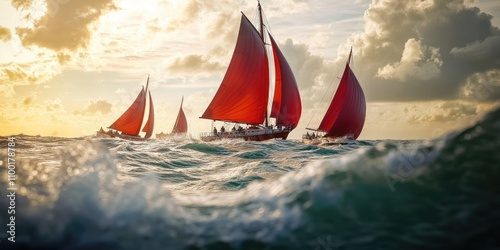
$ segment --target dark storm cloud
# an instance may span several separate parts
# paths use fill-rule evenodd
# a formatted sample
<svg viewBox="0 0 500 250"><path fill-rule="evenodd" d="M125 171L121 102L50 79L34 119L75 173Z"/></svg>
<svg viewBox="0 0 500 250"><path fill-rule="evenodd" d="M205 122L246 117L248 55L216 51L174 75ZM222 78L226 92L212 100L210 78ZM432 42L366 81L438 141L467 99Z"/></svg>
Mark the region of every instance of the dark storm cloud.
<svg viewBox="0 0 500 250"><path fill-rule="evenodd" d="M365 28L364 32L351 36L346 45L352 45L357 56L358 63L356 72L369 100L384 101L452 100L463 96L462 90L472 75L500 69L500 31L491 24L491 16L482 12L479 8L469 5L467 0L448 0L444 1L420 0L405 1L393 0L374 0L365 14Z"/></svg>

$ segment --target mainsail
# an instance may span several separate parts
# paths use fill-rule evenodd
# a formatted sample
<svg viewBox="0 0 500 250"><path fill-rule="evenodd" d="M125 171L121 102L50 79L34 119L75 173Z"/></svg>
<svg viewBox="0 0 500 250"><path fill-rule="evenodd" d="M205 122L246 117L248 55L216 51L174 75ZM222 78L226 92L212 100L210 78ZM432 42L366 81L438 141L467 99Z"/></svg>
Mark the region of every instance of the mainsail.
<svg viewBox="0 0 500 250"><path fill-rule="evenodd" d="M351 136L355 139L358 137L362 130L365 121L366 111L366 103L363 91L359 83L349 65L352 53L352 49L351 49L342 78L332 101L322 121L317 130L326 132L325 137L336 137Z"/></svg>
<svg viewBox="0 0 500 250"><path fill-rule="evenodd" d="M245 15L242 15L238 37L235 49L230 63L220 86L212 101L204 113L201 117L207 119L240 123L253 124L260 124L264 121L267 108L269 85L269 73L267 57L264 44L259 34Z"/></svg>
<svg viewBox="0 0 500 250"><path fill-rule="evenodd" d="M139 134L145 112L146 100L144 88L142 88L139 94L133 103L109 128L119 131L125 134L130 135L136 136Z"/></svg>
<svg viewBox="0 0 500 250"><path fill-rule="evenodd" d="M261 33L256 29L243 13L242 16L236 46L230 63L220 86L214 97L201 118L221 121L259 125L267 121L267 108L269 100L270 90L269 64L264 39L264 26L262 22L262 10L259 2L258 7L261 19ZM273 58L275 67L276 83L270 117L276 118L276 125L283 126L288 126L292 129L296 127L301 115L301 100L295 79L288 63L271 35L266 32L270 38L273 52Z"/></svg>
<svg viewBox="0 0 500 250"><path fill-rule="evenodd" d="M182 107L183 103L183 98L182 98L180 107L172 132L173 134L178 133L187 133L188 126L187 125L187 120L184 112Z"/></svg>

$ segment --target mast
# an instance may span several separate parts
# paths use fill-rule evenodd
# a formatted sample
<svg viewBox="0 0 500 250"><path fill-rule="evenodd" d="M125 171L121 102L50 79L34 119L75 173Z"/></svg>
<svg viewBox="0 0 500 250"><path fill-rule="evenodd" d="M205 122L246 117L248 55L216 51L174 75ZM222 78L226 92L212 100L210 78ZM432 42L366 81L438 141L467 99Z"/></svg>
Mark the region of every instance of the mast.
<svg viewBox="0 0 500 250"><path fill-rule="evenodd" d="M265 47L264 29L264 26L262 12L262 8L260 2L260 0L256 0L258 1L259 21L260 19L260 36ZM266 107L265 118L265 127L268 127L268 112Z"/></svg>
<svg viewBox="0 0 500 250"><path fill-rule="evenodd" d="M351 61L352 55L352 45L350 51L347 62L346 64L349 65Z"/></svg>
<svg viewBox="0 0 500 250"><path fill-rule="evenodd" d="M264 25L263 21L262 10L260 2L260 0L258 0L258 9L259 13L260 27L260 36L264 44L265 44L264 37Z"/></svg>

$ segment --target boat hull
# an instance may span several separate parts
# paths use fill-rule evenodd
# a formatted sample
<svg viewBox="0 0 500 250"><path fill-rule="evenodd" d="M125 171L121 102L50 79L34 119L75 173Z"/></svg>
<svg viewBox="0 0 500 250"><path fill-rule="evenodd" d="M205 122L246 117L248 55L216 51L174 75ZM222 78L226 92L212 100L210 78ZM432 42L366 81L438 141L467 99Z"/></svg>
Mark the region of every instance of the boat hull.
<svg viewBox="0 0 500 250"><path fill-rule="evenodd" d="M245 141L261 141L273 139L279 139L286 140L289 133L290 132L280 132L278 133L267 134L259 135L253 135L245 136L243 137Z"/></svg>
<svg viewBox="0 0 500 250"><path fill-rule="evenodd" d="M103 138L115 138L116 136L115 134L110 131L104 132L106 131L97 131L96 133L96 137Z"/></svg>
<svg viewBox="0 0 500 250"><path fill-rule="evenodd" d="M200 139L207 142L225 139L242 139L246 141L261 141L273 139L278 139L287 140L288 134L292 131L289 129L251 129L247 130L227 132L214 134L215 133L210 133L201 135Z"/></svg>

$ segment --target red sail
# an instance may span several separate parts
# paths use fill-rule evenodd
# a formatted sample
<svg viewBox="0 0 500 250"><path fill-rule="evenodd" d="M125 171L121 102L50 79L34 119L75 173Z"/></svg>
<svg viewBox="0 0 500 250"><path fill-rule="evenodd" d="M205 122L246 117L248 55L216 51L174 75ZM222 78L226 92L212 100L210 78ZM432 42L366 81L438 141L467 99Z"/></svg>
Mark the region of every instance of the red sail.
<svg viewBox="0 0 500 250"><path fill-rule="evenodd" d="M247 18L243 15L241 20L239 33L235 49L230 63L224 78L219 88L212 101L204 113L200 118L251 124L260 124L264 121L267 108L269 85L269 72L266 52L263 41L256 30Z"/></svg>
<svg viewBox="0 0 500 250"><path fill-rule="evenodd" d="M183 97L181 103L181 104L176 121L173 128L172 133L186 133L188 128L187 125L187 120L184 112L182 108L183 101Z"/></svg>
<svg viewBox="0 0 500 250"><path fill-rule="evenodd" d="M144 112L145 112L146 98L144 88L142 88L141 91L134 102L109 128L114 129L120 131L124 134L137 136L139 134L140 130L143 120Z"/></svg>
<svg viewBox="0 0 500 250"><path fill-rule="evenodd" d="M276 81L271 117L276 118L276 125L286 126L291 125L295 128L300 118L302 109L300 96L295 78L291 69L284 56L278 47L273 37L269 34L272 46L274 58Z"/></svg>
<svg viewBox="0 0 500 250"><path fill-rule="evenodd" d="M150 103L149 110L149 114L148 119L142 130L144 132L146 132L146 135L143 137L145 138L149 138L152 136L154 127L154 110L153 103L150 91L149 94L149 99Z"/></svg>
<svg viewBox="0 0 500 250"><path fill-rule="evenodd" d="M364 124L366 112L366 103L363 91L357 79L347 63L341 81L328 110L319 127L318 130L327 131L325 137L336 137L351 136L355 139L358 137L362 130Z"/></svg>

